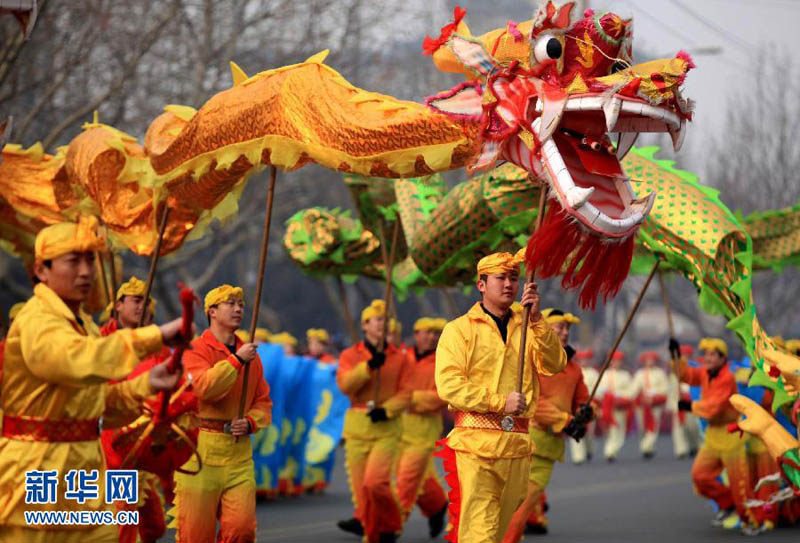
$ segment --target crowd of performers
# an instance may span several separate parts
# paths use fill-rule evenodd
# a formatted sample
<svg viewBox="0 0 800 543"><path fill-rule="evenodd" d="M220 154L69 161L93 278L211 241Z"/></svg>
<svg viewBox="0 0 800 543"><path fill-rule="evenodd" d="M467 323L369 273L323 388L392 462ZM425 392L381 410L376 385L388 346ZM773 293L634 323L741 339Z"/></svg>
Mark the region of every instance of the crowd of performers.
<svg viewBox="0 0 800 543"><path fill-rule="evenodd" d="M336 382L350 403L344 419L344 452L354 514L337 526L372 543L396 542L415 507L427 518L432 538L447 529L455 542L518 542L525 533L547 533L546 492L556 461L564 461L567 447L574 464L588 463L597 449L609 463L616 460L632 423L640 430L639 451L645 459L653 458L662 421L670 420L675 457L694 457L691 474L696 493L717 503L716 525L755 534L798 521L798 499L773 500L781 490L780 473L797 494L797 441L748 401L769 408L772 397L747 388L747 370L731 368L726 342L711 338L701 341L697 358L690 347L670 340L670 366L657 351L639 353L636 373L625 370L626 354L615 352L602 379L593 352L573 349L569 330L580 318L560 310L540 308L536 283L526 283L518 304L520 256L497 252L479 260L476 271L480 299L463 315L449 322L440 318L421 318L413 325L413 346L403 344L401 324L388 318L384 301L375 301L361 312L362 340L332 357L328 332L314 328L307 333L307 355L337 366ZM178 542L249 541L256 540L256 488L250 435L270 425L272 402L256 344L239 333L245 311L245 292L227 284L207 292L202 303L208 328L201 332L180 318L162 325L150 324L155 306L143 282L133 277L119 288L106 321L100 328L82 308L94 280L96 252L105 249L95 221L83 220L46 227L36 236L33 297L10 310L11 325L2 346L0 468L0 541L156 541L165 534L165 503L174 505ZM103 471L125 467L133 457L138 468L139 502L108 505L100 494L79 504L58 495L52 503L31 505L26 498L26 472L55 471L61 479L71 470ZM25 511L106 510L110 508L139 510L139 526L33 526L26 522ZM293 336L261 332L256 339L282 344L290 354L299 348ZM175 354L191 341L181 360L183 371L173 371ZM799 344L787 342L785 357L798 353ZM434 464L435 456L443 461L444 482ZM753 400L732 399L740 391ZM524 322L524 306L530 307L529 322ZM594 440L604 433L602 449ZM443 439L445 425L453 427Z"/></svg>

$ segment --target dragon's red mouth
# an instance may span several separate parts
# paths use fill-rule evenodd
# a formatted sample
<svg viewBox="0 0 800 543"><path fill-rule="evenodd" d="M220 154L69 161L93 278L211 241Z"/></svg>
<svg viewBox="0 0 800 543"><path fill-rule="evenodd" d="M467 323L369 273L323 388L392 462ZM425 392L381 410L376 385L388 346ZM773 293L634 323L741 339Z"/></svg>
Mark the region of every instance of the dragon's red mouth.
<svg viewBox="0 0 800 543"><path fill-rule="evenodd" d="M667 132L671 134L675 148L681 147L685 124L684 118L669 107L652 105L644 100L616 95L587 94L568 96L552 129L546 131L541 141L543 173L557 199L566 212L589 229L607 238L622 239L629 237L649 214L657 194L651 193L641 198L637 197L620 163L641 132ZM549 106L539 99L535 107L539 111ZM611 133L618 134L616 148L611 142ZM542 121L540 116L533 126L538 130Z"/></svg>

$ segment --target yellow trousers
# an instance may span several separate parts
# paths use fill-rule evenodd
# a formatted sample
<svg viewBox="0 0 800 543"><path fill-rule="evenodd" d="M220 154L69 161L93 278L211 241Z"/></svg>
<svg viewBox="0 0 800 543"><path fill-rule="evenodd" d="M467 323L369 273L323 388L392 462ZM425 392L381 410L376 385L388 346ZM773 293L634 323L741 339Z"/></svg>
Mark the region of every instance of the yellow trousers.
<svg viewBox="0 0 800 543"><path fill-rule="evenodd" d="M255 478L253 461L250 459L243 462L222 466L203 465L202 470L196 475L175 473L177 514L178 528L176 541L180 543L250 543L255 541L256 527L255 504ZM215 538L217 521L221 524L219 537Z"/></svg>
<svg viewBox="0 0 800 543"><path fill-rule="evenodd" d="M498 543L506 531L514 513L525 497L530 467L530 457L514 458L488 458L461 451L454 451L445 445L445 449L436 455L443 457L447 475L446 479L450 487L451 509L449 530L459 543Z"/></svg>

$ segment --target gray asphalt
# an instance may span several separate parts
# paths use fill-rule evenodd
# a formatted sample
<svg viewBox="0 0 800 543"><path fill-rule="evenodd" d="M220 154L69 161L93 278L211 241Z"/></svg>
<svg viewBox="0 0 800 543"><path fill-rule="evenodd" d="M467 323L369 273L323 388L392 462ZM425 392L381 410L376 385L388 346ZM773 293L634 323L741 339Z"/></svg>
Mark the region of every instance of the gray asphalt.
<svg viewBox="0 0 800 543"><path fill-rule="evenodd" d="M645 461L638 454L635 443L629 439L618 461L612 465L596 459L588 465L557 464L548 492L550 532L547 536L527 536L526 541L545 541L549 543L585 541L598 542L706 542L740 540L746 536L711 527L710 521L714 513L710 503L693 493L690 480L691 460L679 460L672 457L671 442L663 437L658 444L659 452L653 460ZM360 539L337 530L336 521L352 516L352 508L339 450L337 467L332 484L325 495L301 497L261 503L257 507L258 525L257 542L357 543ZM404 543L429 543L426 520L417 512L413 512L400 541ZM761 542L800 542L800 528L776 530L758 537Z"/></svg>

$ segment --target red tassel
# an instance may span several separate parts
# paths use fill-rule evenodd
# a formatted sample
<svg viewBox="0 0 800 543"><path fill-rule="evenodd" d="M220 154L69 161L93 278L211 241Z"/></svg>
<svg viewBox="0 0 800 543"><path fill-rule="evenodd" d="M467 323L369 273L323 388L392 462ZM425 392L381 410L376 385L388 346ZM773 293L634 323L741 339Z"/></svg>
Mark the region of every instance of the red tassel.
<svg viewBox="0 0 800 543"><path fill-rule="evenodd" d="M781 376L781 373L777 366L773 365L771 365L768 373L769 377L773 378L777 378Z"/></svg>
<svg viewBox="0 0 800 543"><path fill-rule="evenodd" d="M727 432L732 434L737 432L739 433L739 437L740 439L744 436L744 431L740 428L737 422L733 422L727 425Z"/></svg>
<svg viewBox="0 0 800 543"><path fill-rule="evenodd" d="M579 303L582 308L594 310L598 297L602 295L604 301L616 295L629 273L633 255L634 243L633 235L621 242L607 243L600 238L584 231L557 203L552 202L548 209L542 224L529 241L526 253L526 264L529 270L535 269L538 276L545 278L562 275L562 287L567 290L580 290Z"/></svg>

